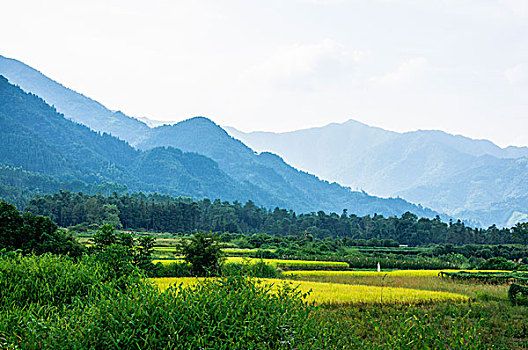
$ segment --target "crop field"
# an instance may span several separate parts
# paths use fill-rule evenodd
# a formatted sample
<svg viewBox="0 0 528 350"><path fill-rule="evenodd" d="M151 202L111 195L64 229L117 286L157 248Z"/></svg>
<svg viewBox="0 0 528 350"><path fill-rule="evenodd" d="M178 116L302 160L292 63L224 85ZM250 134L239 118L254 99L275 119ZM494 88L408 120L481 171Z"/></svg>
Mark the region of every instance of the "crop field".
<svg viewBox="0 0 528 350"><path fill-rule="evenodd" d="M166 265L164 264L180 263L184 262L183 258L175 258L173 257L169 259L159 259L153 260L151 261L155 264L160 263Z"/></svg>
<svg viewBox="0 0 528 350"><path fill-rule="evenodd" d="M421 304L447 301L456 302L463 302L469 299L465 296L453 293L419 290L402 288L356 285L350 285L335 283L327 283L304 281L300 282L278 279L259 279L260 283L263 283L275 286L287 283L293 288L297 288L302 293L307 295L306 300L320 304L330 304L334 305L351 304ZM186 286L200 283L200 279L196 278L157 278L150 280L163 290L167 289L171 285L181 285Z"/></svg>
<svg viewBox="0 0 528 350"><path fill-rule="evenodd" d="M176 252L177 250L178 249L174 247L158 246L153 247L154 251L169 252Z"/></svg>
<svg viewBox="0 0 528 350"><path fill-rule="evenodd" d="M275 259L262 259L266 263L276 266L310 266L333 267L337 267L348 268L348 264L344 262L324 261L297 260ZM242 263L247 261L252 262L260 261L261 259L255 258L232 257L228 257L227 260L228 263Z"/></svg>
<svg viewBox="0 0 528 350"><path fill-rule="evenodd" d="M455 281L439 277L438 271L430 270L396 270L398 271L376 273L376 271L298 271L286 273L286 276L297 281L307 281L370 286L385 286L397 288L405 288L432 291L437 291L454 293L464 295L472 299L503 300L507 301L508 297L508 284L498 285L473 283L461 281Z"/></svg>

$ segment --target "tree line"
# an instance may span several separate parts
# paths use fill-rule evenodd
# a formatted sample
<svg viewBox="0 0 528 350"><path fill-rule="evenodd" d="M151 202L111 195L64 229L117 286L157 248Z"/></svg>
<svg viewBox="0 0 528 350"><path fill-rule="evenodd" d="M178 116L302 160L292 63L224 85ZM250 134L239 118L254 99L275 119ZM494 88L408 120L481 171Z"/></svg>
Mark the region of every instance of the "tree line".
<svg viewBox="0 0 528 350"><path fill-rule="evenodd" d="M318 238L391 239L403 244L413 245L440 244L510 244L515 243L528 244L528 224L520 224L512 228L499 228L494 225L486 229L469 227L459 220L445 223L438 216L434 218L419 218L408 211L400 216L385 217L377 214L360 217L345 210L340 214L321 211L301 214L277 207L272 210L257 206L251 200L245 203L206 199L195 201L191 199L158 194L133 193L121 195L115 193L111 196L93 195L61 191L52 195L36 195L24 209L36 214L48 216L60 226L65 227L106 223L110 222L126 230L141 230L190 234L202 231L241 233L264 233L276 235L302 235Z"/></svg>

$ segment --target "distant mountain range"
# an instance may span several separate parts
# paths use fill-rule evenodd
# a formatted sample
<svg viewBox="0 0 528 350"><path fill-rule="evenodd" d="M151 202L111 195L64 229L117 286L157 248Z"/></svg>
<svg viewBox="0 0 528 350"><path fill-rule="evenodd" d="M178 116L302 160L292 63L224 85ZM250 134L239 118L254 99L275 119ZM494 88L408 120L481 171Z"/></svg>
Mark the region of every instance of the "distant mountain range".
<svg viewBox="0 0 528 350"><path fill-rule="evenodd" d="M485 226L493 224L510 226L521 220L528 220L528 147L513 147L501 148L488 140L476 140L439 131L421 131L398 133L381 129L350 120L344 123L283 133L259 132L244 133L232 128L225 128L229 133L257 151L269 151L281 155L287 162L300 169L311 172L325 179L382 196L398 196L448 214L454 217L461 217Z"/></svg>
<svg viewBox="0 0 528 350"><path fill-rule="evenodd" d="M53 192L61 189L91 192L103 192L131 190L166 193L176 196L244 201L253 200L256 204L271 208L277 206L303 212L322 210L340 212L344 209L359 215L375 214L398 215L410 211L420 216L434 217L438 213L399 199L382 199L320 180L314 176L299 171L284 163L280 157L269 153L257 154L241 142L234 139L209 119L198 117L170 126L163 126L147 130L144 134L135 136L139 150L126 142L105 133L101 134L73 121L83 120L79 115L69 117L70 121L39 97L25 92L0 76L0 144L4 145L0 151L0 196L21 205L34 194ZM105 115L89 118L104 125ZM123 129L116 129L124 139L130 138ZM58 98L56 89L55 96L60 103L67 103L68 98ZM67 96L73 91L63 88ZM111 123L112 127L127 125ZM122 115L121 119L136 120ZM95 103L87 98L88 104Z"/></svg>
<svg viewBox="0 0 528 350"><path fill-rule="evenodd" d="M432 216L439 212L485 226L493 224L509 226L528 218L528 147L501 148L487 140L475 140L438 131L422 131L398 133L368 126L355 121L284 133L253 132L244 133L232 128L222 129L207 118L195 118L172 125L166 125L144 118L137 119L107 109L99 103L61 85L21 62L0 56L0 74L24 90L36 94L67 118L97 131L111 134L131 144L125 153L136 152L132 158L109 160L122 174L100 171L97 178L86 178L94 169L79 171L66 179L60 177L60 186L73 186L71 182L80 177L94 189L93 181L103 182L105 188L123 184L129 189L155 190L176 195L244 200L249 199L268 207L281 206L303 212L316 210L339 211L345 208L360 215L377 213L385 215L397 215L409 210L420 216ZM44 171L1 158L0 164L23 166L24 171L35 171L52 177L55 188L57 176L48 169ZM184 172L188 178L171 176L173 169ZM436 212L409 203L401 198L433 208ZM369 196L366 192L380 196L397 198L385 199ZM208 183L205 173L217 179ZM33 129L44 142L50 141ZM57 173L70 175L71 169L64 173L56 168ZM195 162L202 164L197 168L191 169ZM194 157L201 154L200 162ZM50 145L42 145L42 151ZM354 191L340 185L350 186Z"/></svg>

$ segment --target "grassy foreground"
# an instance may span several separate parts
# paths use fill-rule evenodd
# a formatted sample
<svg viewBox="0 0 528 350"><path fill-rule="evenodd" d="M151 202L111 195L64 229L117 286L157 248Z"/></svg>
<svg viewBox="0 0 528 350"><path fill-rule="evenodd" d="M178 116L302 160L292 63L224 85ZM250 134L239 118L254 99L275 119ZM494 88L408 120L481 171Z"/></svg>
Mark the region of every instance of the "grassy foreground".
<svg viewBox="0 0 528 350"><path fill-rule="evenodd" d="M297 349L526 349L528 345L528 307L514 306L507 299L506 287L444 280L435 276L393 276L384 280L377 276L354 276L345 274L309 275L303 276L306 287L328 279L339 279L340 288L355 288L357 284L378 288L382 282L393 287L436 291L457 292L470 298L468 302L449 301L411 304L389 303L324 303L314 307L303 300L303 292L279 281L272 286L268 283L255 284L255 280L238 276L204 280L200 283L182 285L161 291L136 273L119 274L121 266L112 265L110 260L100 261L88 255L77 261L66 257L5 255L0 254L0 349Z"/></svg>
<svg viewBox="0 0 528 350"><path fill-rule="evenodd" d="M371 272L354 273L350 272L308 271L297 274L295 283L313 283L328 282L357 289L357 285L379 289L381 284L399 288L409 288L429 291L461 294L468 298L468 302L458 302L450 301L408 304L392 303L323 303L310 314L308 319L318 324L322 333L329 335L330 340L322 347L329 349L528 349L528 307L514 306L509 302L507 295L508 286L453 282L438 277L436 273L429 271L394 271L392 275L386 276ZM409 293L409 289L404 290Z"/></svg>

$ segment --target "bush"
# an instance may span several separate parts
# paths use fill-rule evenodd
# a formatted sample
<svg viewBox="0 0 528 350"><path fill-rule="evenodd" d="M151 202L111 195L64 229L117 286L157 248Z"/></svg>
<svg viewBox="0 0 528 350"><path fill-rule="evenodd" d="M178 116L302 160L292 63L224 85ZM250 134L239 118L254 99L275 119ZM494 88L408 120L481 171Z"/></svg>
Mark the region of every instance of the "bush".
<svg viewBox="0 0 528 350"><path fill-rule="evenodd" d="M281 275L280 271L274 266L270 264L267 264L261 260L254 263L228 263L223 265L221 271L222 276L243 276L263 278L279 278Z"/></svg>
<svg viewBox="0 0 528 350"><path fill-rule="evenodd" d="M5 249L9 251L16 250L21 250L25 254L33 253L38 254L43 254L48 252L56 254L68 254L79 258L86 249L76 241L69 233L64 230L58 229L57 225L48 217L38 216L29 212L23 213L19 212L13 205L5 202L0 202L0 250Z"/></svg>
<svg viewBox="0 0 528 350"><path fill-rule="evenodd" d="M479 269L482 270L505 270L510 271L515 270L520 266L516 263L512 261L510 261L502 257L494 257L489 259L488 259L481 264L479 265Z"/></svg>
<svg viewBox="0 0 528 350"><path fill-rule="evenodd" d="M191 266L186 263L173 263L167 264L157 263L154 268L152 272L152 277L191 277L192 275Z"/></svg>
<svg viewBox="0 0 528 350"><path fill-rule="evenodd" d="M258 249L256 253L255 254L254 253L255 257L265 259L276 259L280 257L276 252L265 249Z"/></svg>
<svg viewBox="0 0 528 350"><path fill-rule="evenodd" d="M512 283L508 291L508 295L511 302L515 305L524 305L528 306L528 286L524 286L516 283Z"/></svg>

